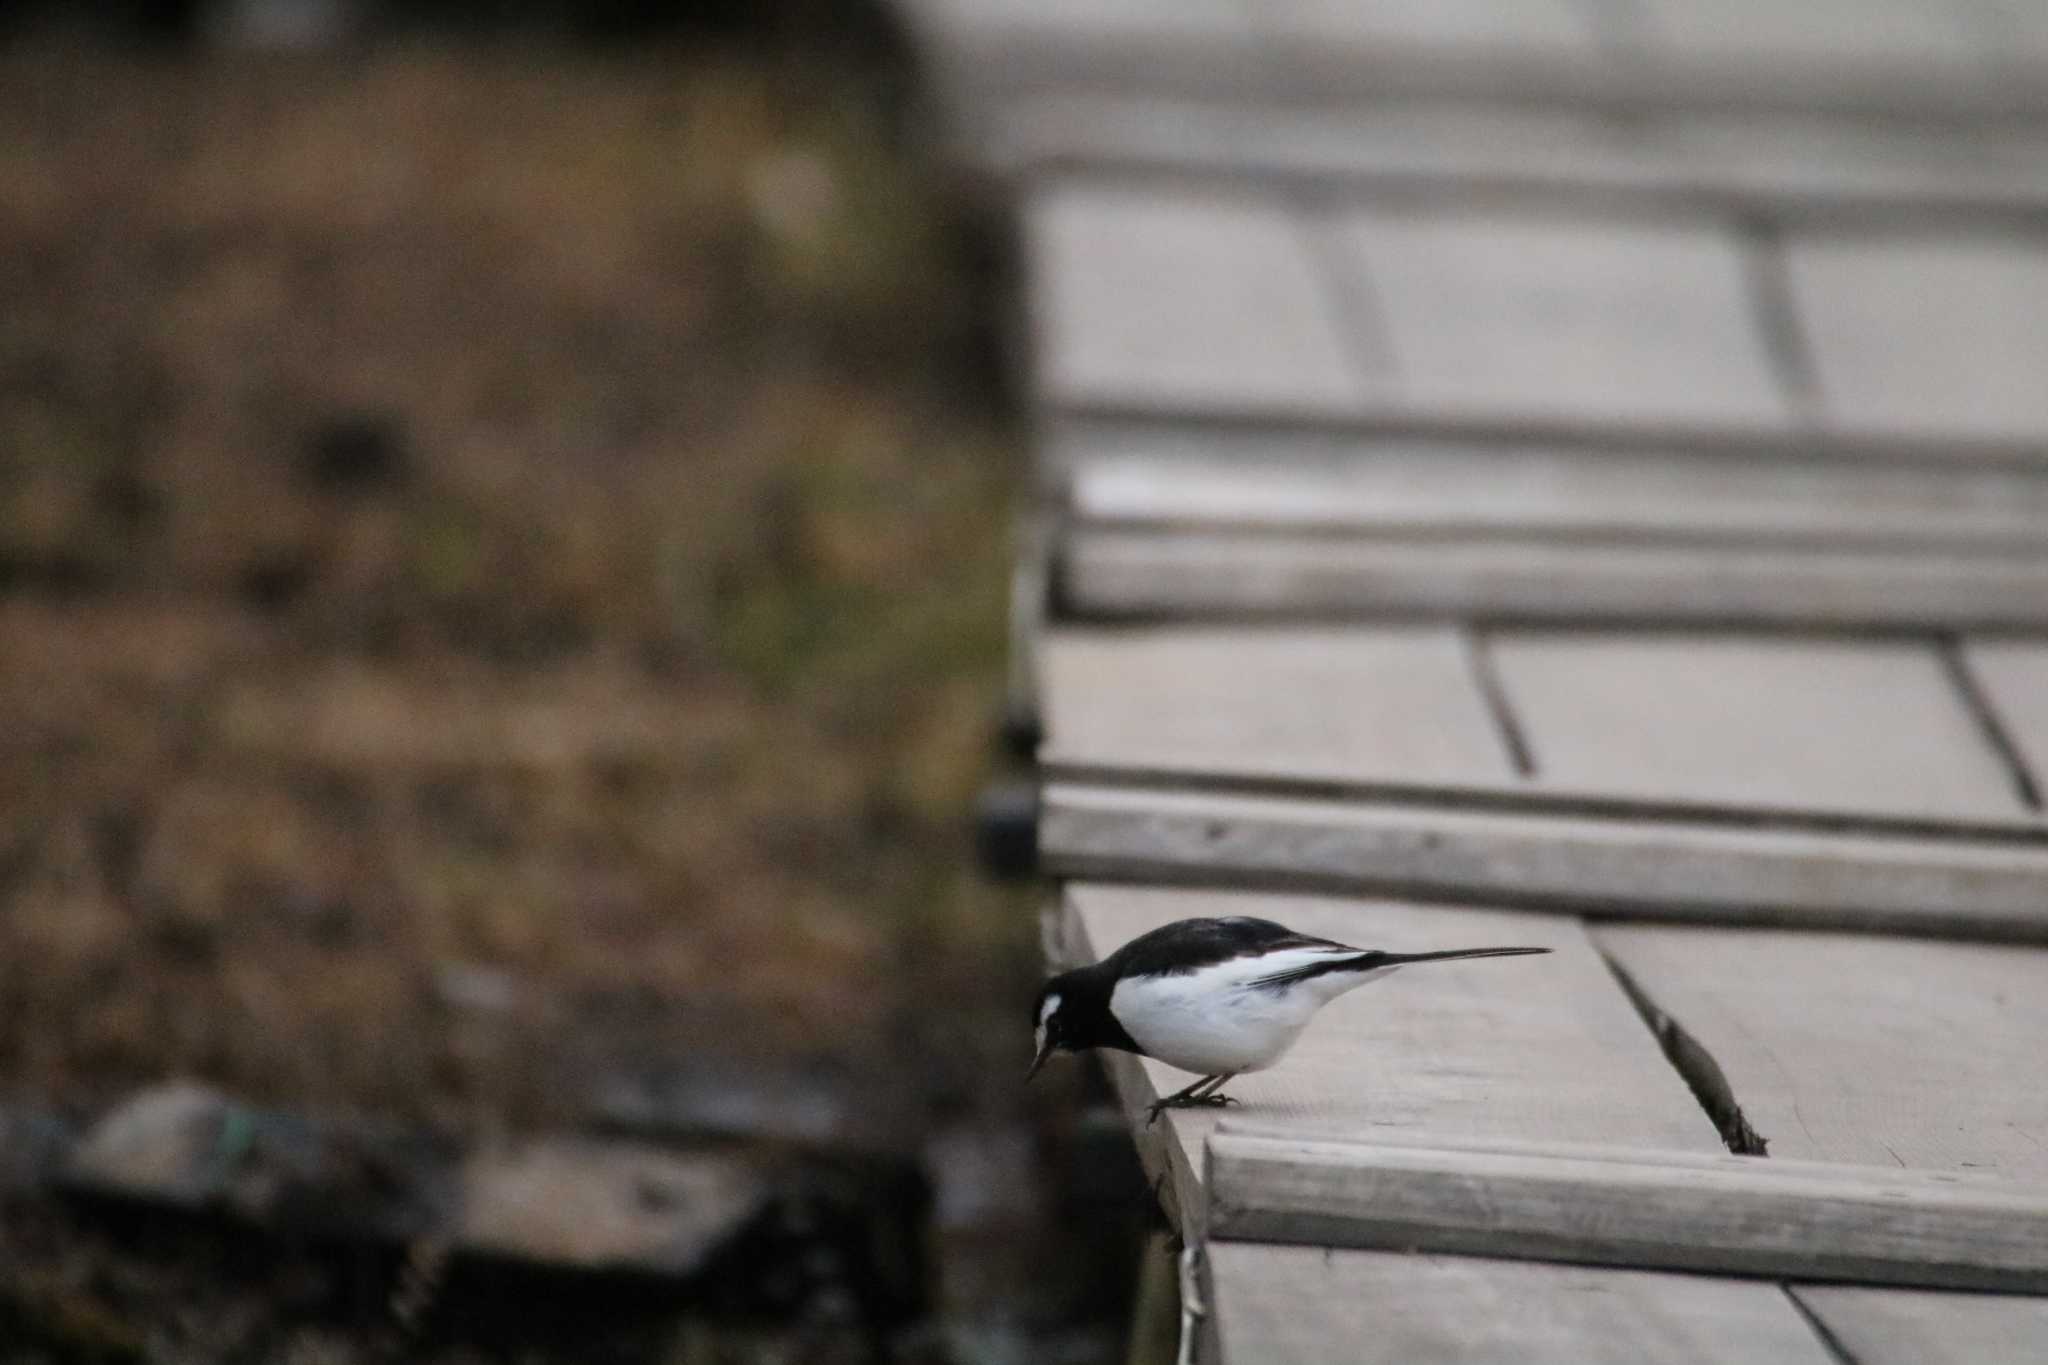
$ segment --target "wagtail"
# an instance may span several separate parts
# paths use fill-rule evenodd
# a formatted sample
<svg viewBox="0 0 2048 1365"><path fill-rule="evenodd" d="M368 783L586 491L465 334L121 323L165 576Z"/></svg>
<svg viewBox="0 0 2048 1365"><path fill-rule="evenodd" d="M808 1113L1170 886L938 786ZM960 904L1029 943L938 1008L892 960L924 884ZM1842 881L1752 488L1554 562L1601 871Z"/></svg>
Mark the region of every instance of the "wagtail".
<svg viewBox="0 0 2048 1365"><path fill-rule="evenodd" d="M1547 953L1544 947L1501 947L1408 953L1364 949L1302 934L1263 918L1235 917L1183 919L1139 936L1096 964L1055 975L1042 986L1033 1009L1037 1051L1026 1080L1036 1075L1053 1052L1106 1047L1129 1051L1198 1075L1198 1081L1152 1104L1148 1124L1167 1108L1235 1104L1220 1088L1238 1074L1269 1068L1284 1055L1318 1009L1349 991L1415 963Z"/></svg>

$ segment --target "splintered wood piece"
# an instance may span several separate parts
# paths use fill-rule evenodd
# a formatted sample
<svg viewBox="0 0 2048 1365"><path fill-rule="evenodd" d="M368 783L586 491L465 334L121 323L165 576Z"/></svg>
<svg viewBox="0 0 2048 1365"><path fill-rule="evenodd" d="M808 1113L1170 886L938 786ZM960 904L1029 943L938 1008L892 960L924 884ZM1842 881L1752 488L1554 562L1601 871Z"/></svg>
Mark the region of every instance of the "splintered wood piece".
<svg viewBox="0 0 2048 1365"><path fill-rule="evenodd" d="M1674 1017L1716 1060L1749 1121L1770 1143L1771 1155L1888 1167L1984 1171L2048 1184L2048 1087L2030 1082L2041 1074L2040 1045L2048 1036L2048 949L1920 941L1892 937L1618 924L1595 928L1595 941L1657 1006Z"/></svg>
<svg viewBox="0 0 2048 1365"><path fill-rule="evenodd" d="M1834 1359L1776 1285L1757 1281L1507 1260L1213 1241L1206 1247L1216 1332L1230 1365L1406 1365L1419 1361L1491 1362L1495 1365L1709 1365L1736 1360L1764 1365L1833 1365ZM2019 1358L1984 1354L1982 1360Z"/></svg>
<svg viewBox="0 0 2048 1365"><path fill-rule="evenodd" d="M1412 1147L1224 1132L1211 1133L1207 1147L1208 1233L1216 1238L1474 1254L1630 1267L2040 1293L2048 1291L2048 1187L1951 1174L1733 1156L1710 1158L1607 1147L1494 1150L1465 1147Z"/></svg>

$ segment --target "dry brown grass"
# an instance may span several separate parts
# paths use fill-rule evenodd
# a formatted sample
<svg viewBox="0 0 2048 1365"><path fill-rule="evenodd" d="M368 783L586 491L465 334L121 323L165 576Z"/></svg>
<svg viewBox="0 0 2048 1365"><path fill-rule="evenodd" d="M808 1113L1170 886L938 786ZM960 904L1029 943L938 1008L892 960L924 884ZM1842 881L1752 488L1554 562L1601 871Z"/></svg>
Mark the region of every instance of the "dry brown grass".
<svg viewBox="0 0 2048 1365"><path fill-rule="evenodd" d="M985 767L1000 649L1009 453L1003 426L965 397L985 312L961 201L843 82L730 60L570 62L405 51L367 59L160 65L33 47L0 56L0 999L0 1090L86 1104L146 1078L194 1072L257 1098L494 1126L570 1118L593 1066L666 1054L929 1058L919 1104L973 1103L982 1058L1014 1050L1008 1020L1031 963L1026 915L967 873L961 826Z"/></svg>

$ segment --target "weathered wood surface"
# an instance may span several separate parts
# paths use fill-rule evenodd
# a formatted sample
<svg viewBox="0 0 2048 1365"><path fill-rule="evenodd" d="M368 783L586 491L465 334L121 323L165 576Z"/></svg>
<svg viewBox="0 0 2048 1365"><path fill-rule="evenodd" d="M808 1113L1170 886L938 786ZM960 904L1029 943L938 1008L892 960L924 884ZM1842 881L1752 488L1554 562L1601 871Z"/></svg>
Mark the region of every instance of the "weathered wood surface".
<svg viewBox="0 0 2048 1365"><path fill-rule="evenodd" d="M1767 0L1641 0L1639 11L1648 52L1659 58L1685 57L1711 63L1763 63L1789 68L1812 62L1865 64L1915 77L1933 67L1948 70L1959 78L1986 74L1996 29L1975 5L1947 0L1805 0L1794 6Z"/></svg>
<svg viewBox="0 0 2048 1365"><path fill-rule="evenodd" d="M1632 1267L2038 1293L2048 1292L2048 1187L1984 1177L1733 1156L1709 1158L1616 1146L1484 1149L1466 1146L1407 1146L1225 1130L1207 1140L1208 1232L1215 1238L1487 1255Z"/></svg>
<svg viewBox="0 0 2048 1365"><path fill-rule="evenodd" d="M1773 1283L1699 1276L1451 1256L1214 1241L1208 1245L1212 1313L1225 1360L1283 1365L1410 1365L1414 1362L1458 1361L1473 1365L1712 1365L1739 1360L1764 1365L1835 1365L1832 1356ZM2023 1358L1985 1354L1979 1360Z"/></svg>
<svg viewBox="0 0 2048 1365"><path fill-rule="evenodd" d="M1564 415L1769 428L1785 422L1786 400L1750 308L1741 246L1732 234L1708 225L1619 225L1584 219L1507 218L1497 212L1402 214L1360 211L1345 216L1336 229L1351 264L1349 287L1370 301L1404 402L1415 409L1469 411L1514 418Z"/></svg>
<svg viewBox="0 0 2048 1365"><path fill-rule="evenodd" d="M1026 214L1036 291L1031 301L1038 341L1040 389L1058 402L1151 401L1193 411L1219 406L1344 411L1356 405L1359 376L1300 223L1285 207L1247 197L1167 196L1070 186L1037 195Z"/></svg>
<svg viewBox="0 0 2048 1365"><path fill-rule="evenodd" d="M1495 620L1645 620L1946 628L2048 624L2048 479L2034 472L1687 456L1673 453L1474 447L1416 441L1316 439L1300 435L1228 438L1199 431L1083 425L1054 433L1053 465L1071 471L1060 560L1063 608L1078 616L1479 617Z"/></svg>
<svg viewBox="0 0 2048 1365"><path fill-rule="evenodd" d="M2048 1185L2048 1092L2040 1052L2048 1033L2048 951L2036 948L1917 941L1904 938L1608 924L1595 929L1595 940L1659 1007L1670 1014L1715 1057L1750 1122L1769 1140L1771 1155L1899 1168L1986 1171Z"/></svg>
<svg viewBox="0 0 2048 1365"><path fill-rule="evenodd" d="M1762 549L1739 543L1671 546L1585 541L1570 544L1532 537L1294 538L1226 530L1163 534L1084 528L1067 533L1060 562L1064 603L1071 611L1100 618L1439 620L1478 617L1511 623L1661 622L1785 627L1971 629L2048 626L2048 554L1897 553L1812 547Z"/></svg>
<svg viewBox="0 0 2048 1365"><path fill-rule="evenodd" d="M1882 465L1794 460L1785 455L1704 458L1688 452L1461 445L1416 440L1318 439L1297 434L1218 433L1190 427L1080 427L1054 428L1055 462L1070 471L1066 507L1074 525L1136 531L1241 530L1293 536L1509 534L1578 544L1582 537L1609 537L1650 544L1740 544L1751 548L1820 547L2048 552L2048 474L2028 470Z"/></svg>
<svg viewBox="0 0 2048 1365"><path fill-rule="evenodd" d="M1555 0L1519 4L1341 5L1328 1L1247 7L1206 0L1186 6L1187 18L1160 0L1034 5L1015 0L909 0L907 7L931 54L959 94L993 121L1017 94L1128 90L1197 94L1214 101L1336 101L1409 94L1572 103L1632 110L1683 107L1983 115L2048 110L2048 53L2024 0L1995 0L1981 7L1936 0L1891 0L1877 13L1844 0L1788 11L1754 0L1722 19L1694 0L1661 0L1651 8L1570 6Z"/></svg>
<svg viewBox="0 0 2048 1365"><path fill-rule="evenodd" d="M1591 56L1601 38L1597 12L1564 0L1516 0L1513 4L1491 0L1440 0L1424 7L1399 0L1272 0L1261 7L1263 26L1283 45L1324 52L1336 46L1358 49L1451 46L1514 52L1553 50Z"/></svg>
<svg viewBox="0 0 2048 1365"><path fill-rule="evenodd" d="M1556 907L1593 915L1730 923L1831 927L2000 940L2048 942L2048 846L1991 838L1751 825L1526 809L1464 809L1419 801L1269 797L1053 780L1045 786L1040 818L1040 852L1052 876L1317 888Z"/></svg>
<svg viewBox="0 0 2048 1365"><path fill-rule="evenodd" d="M2048 133L2035 126L1989 123L1972 127L1894 119L1635 113L1623 118L1591 110L1428 100L1362 100L1319 106L1165 98L1121 91L1020 99L988 131L983 153L1018 178L1080 170L1096 175L1174 173L1216 180L1301 185L1326 194L1331 186L1385 200L1408 196L1453 201L1510 195L1584 205L1589 200L1760 213L1793 223L1843 218L1920 219L2033 212L2048 204Z"/></svg>
<svg viewBox="0 0 2048 1365"><path fill-rule="evenodd" d="M1798 1284L1789 1290L1825 1327L1856 1365L1988 1365L1992 1362L2025 1362L2048 1358L2048 1299L2007 1295L1892 1290L1853 1286Z"/></svg>
<svg viewBox="0 0 2048 1365"><path fill-rule="evenodd" d="M1823 450L1944 452L1957 460L2039 461L2048 403L2035 377L2048 362L2048 342L2035 322L2048 301L2048 254L2018 235L1916 239L1800 234L1783 247L1698 216L1666 223L1465 208L1306 208L1282 194L1182 186L1118 187L1072 180L1036 190L1026 209L1042 394L1055 406L1081 412L1152 414L1578 440L1731 443L1747 450L1794 439Z"/></svg>
<svg viewBox="0 0 2048 1365"><path fill-rule="evenodd" d="M1273 776L1483 783L1511 781L1514 775L1467 665L1465 645L1456 631L1441 628L1387 629L1369 633L1310 629L1255 633L1180 629L1106 632L1067 628L1049 632L1040 646L1046 733L1040 759L1192 772L1241 771Z"/></svg>
<svg viewBox="0 0 2048 1365"><path fill-rule="evenodd" d="M1504 713L1533 763L1533 788L1551 796L1751 812L1822 812L1863 819L1905 819L2037 830L2041 824L2007 755L1990 739L1933 643L1657 632L1505 631L1484 639ZM1048 766L1434 787L1519 787L1466 650L1450 631L1382 626L1205 629L1185 626L1059 632L1043 650L1047 741L1040 757Z"/></svg>
<svg viewBox="0 0 2048 1365"><path fill-rule="evenodd" d="M1391 949L1528 944L1554 947L1545 958L1415 968L1342 998L1322 1011L1280 1065L1229 1084L1242 1105L1229 1113L1366 1134L1458 1133L1471 1137L1585 1141L1609 1140L1703 1152L1719 1149L1714 1129L1670 1068L1576 921L1568 917L1354 899L1073 884L1066 891L1065 938L1076 961L1095 961L1139 933L1188 916L1246 914L1272 918L1304 932ZM1188 1228L1199 1228L1200 1144L1215 1122L1214 1111L1170 1111L1154 1128L1145 1126L1144 1106L1193 1079L1157 1062L1104 1053L1151 1170L1171 1175Z"/></svg>
<svg viewBox="0 0 2048 1365"><path fill-rule="evenodd" d="M1951 629L2048 623L2048 479L2027 470L1909 467L1617 451L1476 447L1412 441L1243 435L1078 423L1054 429L1049 464L1070 474L1060 561L1063 608L1084 616L1481 617L1498 620L1648 620Z"/></svg>
<svg viewBox="0 0 2048 1365"><path fill-rule="evenodd" d="M1982 435L2039 435L2048 429L2048 324L2048 250L2033 236L1949 232L1936 236L1795 237L1786 243L1786 279L1808 342L1825 412L1838 425L1865 429L1915 429Z"/></svg>
<svg viewBox="0 0 2048 1365"><path fill-rule="evenodd" d="M1554 789L1762 808L1854 811L1904 816L1993 820L2027 815L2012 773L1984 735L1931 644L1664 634L1515 632L1490 636L1491 657L1543 783Z"/></svg>

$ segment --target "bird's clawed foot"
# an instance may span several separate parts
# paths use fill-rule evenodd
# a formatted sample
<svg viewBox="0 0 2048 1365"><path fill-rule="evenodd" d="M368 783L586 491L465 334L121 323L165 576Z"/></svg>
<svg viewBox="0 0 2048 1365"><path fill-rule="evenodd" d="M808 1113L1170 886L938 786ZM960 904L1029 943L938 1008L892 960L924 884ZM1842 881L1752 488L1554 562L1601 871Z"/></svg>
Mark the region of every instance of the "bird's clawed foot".
<svg viewBox="0 0 2048 1365"><path fill-rule="evenodd" d="M1241 1103L1234 1097L1216 1092L1204 1095L1188 1097L1168 1097L1155 1102L1148 1107L1147 1127L1151 1126L1165 1110L1232 1106Z"/></svg>
<svg viewBox="0 0 2048 1365"><path fill-rule="evenodd" d="M1238 1104L1237 1099L1219 1093L1220 1087L1230 1079L1230 1075L1204 1077L1186 1088L1160 1099L1148 1107L1147 1128L1155 1124L1161 1113L1168 1109L1203 1107L1221 1107Z"/></svg>

